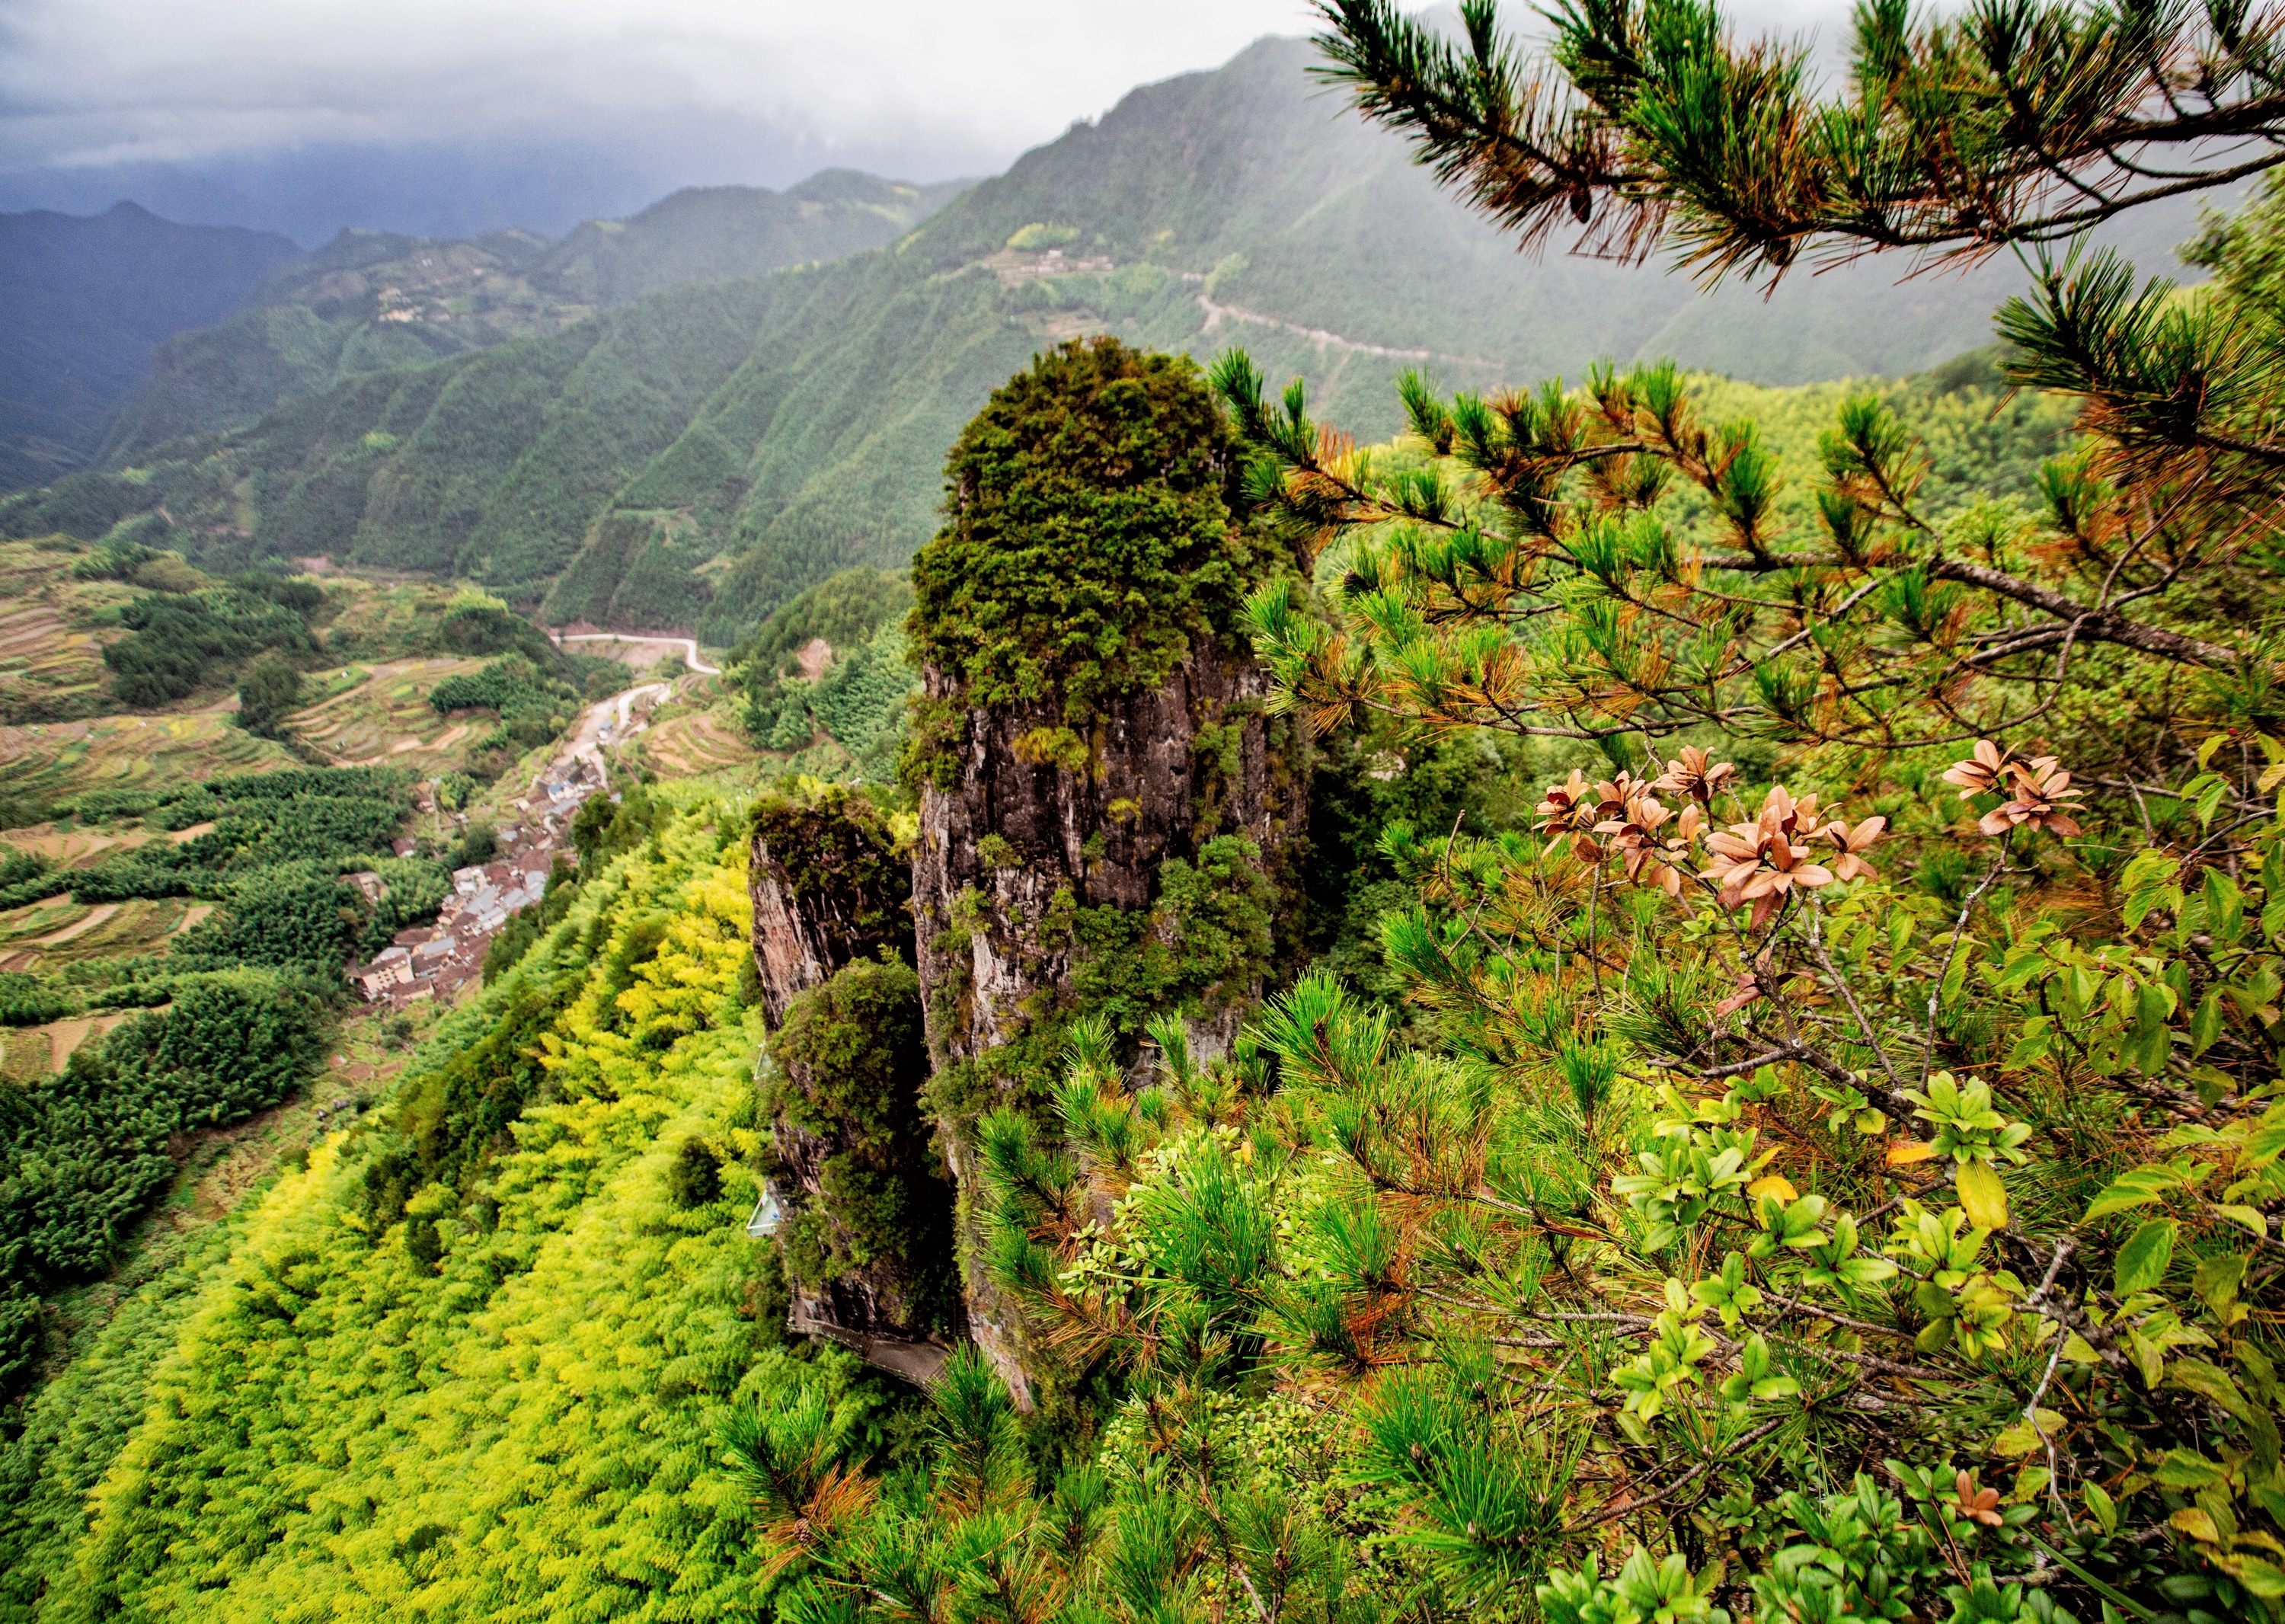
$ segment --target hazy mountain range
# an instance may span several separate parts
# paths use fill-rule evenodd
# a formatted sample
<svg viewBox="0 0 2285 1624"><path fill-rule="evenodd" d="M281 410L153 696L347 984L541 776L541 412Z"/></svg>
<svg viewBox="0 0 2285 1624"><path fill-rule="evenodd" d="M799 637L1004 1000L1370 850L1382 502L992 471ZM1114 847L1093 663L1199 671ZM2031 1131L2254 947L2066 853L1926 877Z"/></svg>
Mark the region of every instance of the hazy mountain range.
<svg viewBox="0 0 2285 1624"><path fill-rule="evenodd" d="M120 405L151 375L153 349L177 333L219 321L241 307L299 248L284 236L235 228L180 226L129 203L122 203L98 216L82 218L43 211L0 216L0 490L37 484L78 467L94 454Z"/></svg>
<svg viewBox="0 0 2285 1624"><path fill-rule="evenodd" d="M742 186L682 190L627 219L585 222L555 243L529 232L502 230L464 242L352 231L280 271L244 313L230 322L175 339L158 351L153 381L122 412L100 454L113 463L175 437L250 422L274 405L355 375L428 362L554 330L662 288L714 281L852 255L897 239L960 192L966 182L917 187L845 170L828 170L782 192Z"/></svg>
<svg viewBox="0 0 2285 1624"><path fill-rule="evenodd" d="M0 506L0 529L90 534L163 505L181 546L203 558L313 555L474 576L554 620L690 628L724 642L793 592L850 562L899 563L933 529L943 450L988 391L1046 342L1095 330L1202 356L1242 342L1276 376L1302 373L1331 419L1368 436L1394 429L1394 374L1423 365L1446 385L1488 388L1581 373L1593 358L1659 356L1768 382L1912 372L1989 341L1991 310L2022 277L2012 261L1896 286L1891 263L1793 278L1771 298L1741 287L1704 296L1682 279L1561 256L1532 262L1438 190L1395 138L1364 126L1310 80L1306 41L1268 39L1217 69L1150 86L928 215L938 193L911 189L893 206L845 175L794 189L781 227L731 226L709 193L682 194L616 227L583 228L556 245L502 234L453 245L350 236L281 273L246 316L170 343L154 381L111 432L107 467ZM757 251L822 261L828 236L847 257L755 277L686 285ZM2142 216L2133 248L2152 271L2194 224Z"/></svg>
<svg viewBox="0 0 2285 1624"><path fill-rule="evenodd" d="M278 233L171 224L129 202L89 219L47 212L0 216L0 301L11 312L0 345L0 490L41 483L90 460L114 466L168 438L249 423L279 403L358 374L428 362L554 330L659 288L720 279L845 255L895 239L958 192L964 182L921 187L831 169L783 192L731 186L683 190L625 219L586 221L556 242L524 231L500 231L460 242L350 230L309 255Z"/></svg>

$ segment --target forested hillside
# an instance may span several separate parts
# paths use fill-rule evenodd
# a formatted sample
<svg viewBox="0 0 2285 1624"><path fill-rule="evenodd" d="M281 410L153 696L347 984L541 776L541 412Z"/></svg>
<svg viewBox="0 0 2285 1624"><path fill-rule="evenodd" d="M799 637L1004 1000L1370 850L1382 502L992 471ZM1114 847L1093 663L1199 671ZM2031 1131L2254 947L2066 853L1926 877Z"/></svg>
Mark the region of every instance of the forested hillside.
<svg viewBox="0 0 2285 1624"><path fill-rule="evenodd" d="M1694 0L1558 7L1553 58L1522 74L1488 0L1441 34L1385 0L1326 0L1317 62L1499 227L1403 214L1411 169L1357 170L1284 45L1133 97L876 254L665 293L474 354L381 371L0 507L6 527L73 530L0 551L45 597L26 643L82 636L13 702L72 704L96 682L182 707L238 679L238 731L313 715L272 692L418 632L456 652L417 702L468 721L492 764L565 726L573 656L481 587L232 568L280 551L475 577L557 619L695 625L734 652L669 691L751 738L682 781L591 710L578 758L609 772L564 828L576 853L461 985L347 1033L338 967L435 903L481 840L443 819L475 785L395 766L191 773L59 795L0 861L25 957L0 959L0 1023L111 1022L67 1056L0 1079L0 1624L529 1624L559 1620L891 1624L2285 1624L2285 12L2000 0L1938 15L1865 4L1832 89ZM1891 378L1759 382L1659 357L1684 329L1637 307L1583 377L1531 348L1619 318L1583 296L1527 318L1435 301L1507 260L1502 241L1602 231L1794 286L1818 255L1917 247L1980 263L2137 194L2215 189L2252 165L2268 177L2196 250L2211 283L2184 290L2089 246L2042 262L1975 349L1913 332L1912 294L1821 327L1826 285L1754 317L1936 357ZM68 877L74 903L183 912L132 956L30 924ZM2 801L82 768L58 722Z"/></svg>
<svg viewBox="0 0 2285 1624"><path fill-rule="evenodd" d="M781 1352L784 1300L770 1246L743 1234L758 1135L750 1066L761 1028L740 989L750 986L742 821L734 807L700 803L678 812L661 804L514 971L444 1021L407 1072L389 1110L321 1142L180 1279L156 1281L123 1307L97 1358L41 1393L0 1465L0 1618L516 1617L750 1618L766 1578L747 1536L748 1498L721 1468L714 1435L733 1406L781 1407L813 1393L877 1440L879 1391L840 1355L797 1360Z"/></svg>
<svg viewBox="0 0 2285 1624"><path fill-rule="evenodd" d="M252 423L271 407L354 376L428 362L543 333L664 287L714 281L848 255L894 240L959 192L962 182L915 187L847 170L827 170L782 192L738 186L685 189L624 220L588 221L555 243L523 231L501 231L464 242L350 230L278 272L241 317L162 345L153 380L122 409L103 443L99 459L116 466L169 439Z"/></svg>
<svg viewBox="0 0 2285 1624"><path fill-rule="evenodd" d="M551 620L684 629L728 645L791 594L847 564L899 565L934 527L940 451L987 391L1046 341L1091 330L1200 355L1244 341L1276 373L1305 376L1331 420L1369 439L1395 431L1394 374L1422 365L1448 384L1480 388L1582 370L1597 356L1661 355L1767 381L1910 371L1989 341L1988 312L2011 271L1925 279L1896 291L1887 265L1795 280L1770 302L1740 289L1700 300L1685 281L1559 256L1535 265L1433 186L1394 138L1368 129L1312 93L1304 43L1269 39L1217 70L1147 88L959 199L892 250L750 281L673 290L560 331L444 363L371 373L281 408L251 430L152 451L132 477L90 474L0 508L5 530L98 535L124 515L163 504L194 555L326 554L370 565L464 572Z"/></svg>

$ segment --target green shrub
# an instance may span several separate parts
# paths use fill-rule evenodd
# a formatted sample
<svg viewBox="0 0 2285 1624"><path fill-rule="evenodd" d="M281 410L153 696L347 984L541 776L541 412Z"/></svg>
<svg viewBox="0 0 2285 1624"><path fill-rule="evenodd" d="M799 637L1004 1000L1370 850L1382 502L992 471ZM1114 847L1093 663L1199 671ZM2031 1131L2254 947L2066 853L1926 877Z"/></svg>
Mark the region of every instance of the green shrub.
<svg viewBox="0 0 2285 1624"><path fill-rule="evenodd" d="M239 691L240 707L237 716L238 725L260 737L279 738L286 716L298 706L301 690L301 675L287 661L272 654L257 658L240 675Z"/></svg>
<svg viewBox="0 0 2285 1624"><path fill-rule="evenodd" d="M53 861L37 853L8 849L0 852L0 910L18 908L53 894L58 888Z"/></svg>
<svg viewBox="0 0 2285 1624"><path fill-rule="evenodd" d="M1231 522L1238 459L1219 408L1195 365L1184 357L1142 354L1107 338L1059 346L1001 387L954 443L946 462L946 525L914 559L911 636L917 656L960 685L964 704L983 706L1058 698L1066 722L1081 723L1114 694L1159 686L1197 633L1237 636L1243 599L1259 572L1258 541Z"/></svg>
<svg viewBox="0 0 2285 1624"><path fill-rule="evenodd" d="M617 800L600 793L586 798L574 816L569 832L582 873L594 874L620 853L642 843L672 818L672 807L639 783L622 790Z"/></svg>
<svg viewBox="0 0 2285 1624"><path fill-rule="evenodd" d="M359 890L342 881L332 866L304 861L276 865L228 883L217 913L179 936L176 948L183 954L252 965L302 968L318 975L336 975L364 941L370 909Z"/></svg>
<svg viewBox="0 0 2285 1624"><path fill-rule="evenodd" d="M897 1269L923 1321L948 1313L952 1291L950 1188L934 1170L922 1102L928 1065L918 977L908 963L886 956L847 963L821 985L796 997L773 1044L783 1077L765 1103L794 1127L823 1142L815 1190L806 1196L783 1242L789 1275L797 1283L817 1285L884 1262Z"/></svg>
<svg viewBox="0 0 2285 1624"><path fill-rule="evenodd" d="M114 691L127 704L152 708L178 700L225 677L250 656L265 650L306 655L316 649L302 613L277 602L266 592L246 591L233 585L179 595L145 594L131 600L120 610L120 622L131 633L103 651Z"/></svg>
<svg viewBox="0 0 2285 1624"><path fill-rule="evenodd" d="M0 972L0 1025L17 1026L42 1024L76 1011L77 1000L61 990L35 976L12 972Z"/></svg>
<svg viewBox="0 0 2285 1624"><path fill-rule="evenodd" d="M344 859L376 868L397 860L388 856L397 832L411 814L411 774L396 769L322 768L227 776L171 792L153 805L147 798L121 804L149 805L161 822L177 829L212 821L214 828L180 845L155 843L122 853L70 876L72 894L83 903L192 894L225 901L238 886L265 870L296 863L317 866L308 873L338 873ZM415 883L442 898L433 880Z"/></svg>
<svg viewBox="0 0 2285 1624"><path fill-rule="evenodd" d="M525 655L518 652L491 662L475 673L447 677L432 690L428 702L440 715L470 708L493 710L500 725L474 745L471 757L488 775L495 775L521 752L546 743L561 734L579 709L582 694L571 682L547 676Z"/></svg>
<svg viewBox="0 0 2285 1624"><path fill-rule="evenodd" d="M749 832L766 851L767 859L819 937L828 963L837 965L889 952L910 962L915 957L910 906L910 865L881 810L864 797L836 785L812 797L769 792L757 799L749 820Z"/></svg>
<svg viewBox="0 0 2285 1624"><path fill-rule="evenodd" d="M559 853L551 867L540 903L514 913L488 945L482 967L483 984L489 985L516 966L545 931L567 915L580 890L567 860Z"/></svg>

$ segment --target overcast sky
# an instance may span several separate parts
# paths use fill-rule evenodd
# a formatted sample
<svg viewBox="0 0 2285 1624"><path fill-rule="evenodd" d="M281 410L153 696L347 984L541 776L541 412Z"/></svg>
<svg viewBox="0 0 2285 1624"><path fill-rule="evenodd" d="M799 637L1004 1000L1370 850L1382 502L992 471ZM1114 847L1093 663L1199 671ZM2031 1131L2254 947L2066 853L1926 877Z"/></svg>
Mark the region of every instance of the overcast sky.
<svg viewBox="0 0 2285 1624"><path fill-rule="evenodd" d="M602 192L643 200L677 184L733 182L781 185L836 161L918 180L989 173L1143 82L1221 63L1256 36L1311 28L1304 0L0 0L0 208L100 195L112 177L171 176L247 193L294 183L317 191L373 189L390 154L432 154L387 184L418 193L422 167L459 170L433 183L465 193L531 186L526 171L550 170L574 194L584 174L599 198L576 213L605 209ZM1755 0L1752 13L1792 26L1847 15L1843 0Z"/></svg>
<svg viewBox="0 0 2285 1624"><path fill-rule="evenodd" d="M1108 106L1135 83L1220 63L1259 35L1307 28L1302 0L5 0L1 4L0 161L8 167L185 159L288 144L515 136L610 122L725 115L773 127L817 147L908 150L919 164L935 150L1000 162Z"/></svg>

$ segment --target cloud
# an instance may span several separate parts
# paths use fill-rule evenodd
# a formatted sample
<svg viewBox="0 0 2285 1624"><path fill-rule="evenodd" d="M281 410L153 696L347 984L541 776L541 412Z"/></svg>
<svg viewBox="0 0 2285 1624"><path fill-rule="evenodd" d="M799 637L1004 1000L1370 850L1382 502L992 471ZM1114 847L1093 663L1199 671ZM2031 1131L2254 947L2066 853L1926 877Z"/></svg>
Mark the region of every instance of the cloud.
<svg viewBox="0 0 2285 1624"><path fill-rule="evenodd" d="M381 6L357 0L7 0L0 5L0 169L193 161L299 145L526 140L610 131L640 145L659 129L743 125L815 151L938 150L1001 161L1110 105L1135 83L1220 63L1259 35L1307 27L1303 0L876 0L863 5L804 0L401 0Z"/></svg>

